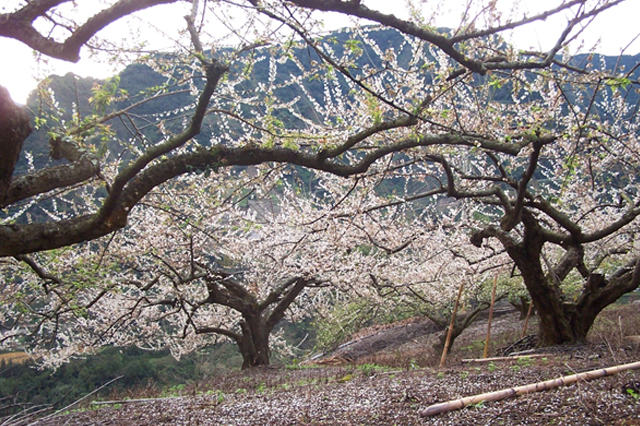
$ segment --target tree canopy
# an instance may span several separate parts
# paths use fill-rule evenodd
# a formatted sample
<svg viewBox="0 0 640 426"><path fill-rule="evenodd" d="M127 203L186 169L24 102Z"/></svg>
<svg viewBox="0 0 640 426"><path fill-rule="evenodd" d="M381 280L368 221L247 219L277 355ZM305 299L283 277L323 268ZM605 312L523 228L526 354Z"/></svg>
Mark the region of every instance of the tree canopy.
<svg viewBox="0 0 640 426"><path fill-rule="evenodd" d="M7 256L30 253L64 246L101 237L125 226L128 213L143 196L159 184L194 169L204 169L213 165L252 165L268 162L284 162L347 176L363 173L374 162L390 153L413 147L435 144L475 145L514 154L532 143L515 133L514 143L482 133L455 131L427 117L420 118L431 102L451 87L463 84L475 74L484 75L489 72L543 69L558 61L556 55L581 24L621 1L604 2L590 7L576 0L539 15L505 22L489 21L486 29L476 30L476 18L471 18L457 31L447 35L434 28L423 28L408 20L403 20L371 10L359 2L330 1L316 2L274 2L216 3L201 5L196 1L185 23L191 47L182 55L190 66L189 73L197 99L189 111L182 129L172 132L121 167L108 184L107 194L89 211L80 211L73 217L41 223L12 224L0 227L1 240L0 255ZM244 53L280 35L268 26L256 27L256 36L241 38L240 46L222 55L206 56L201 39L206 35L208 19L215 19L217 9L230 7L291 29L293 40L305 43L318 57L319 66L341 74L355 87L370 95L387 114L381 114L368 123L360 123L346 135L341 128L304 129L309 134L335 134L331 149L318 149L318 144L310 144L308 149L288 148L281 143L269 146L251 138L236 146L221 145L199 152L178 152L200 132L205 117L211 114L210 103L223 97L230 71L243 69ZM314 26L301 24L313 10L336 11L395 28L451 59L440 71L440 82L429 91L415 87L407 78L419 76L420 63L413 63L411 73L405 73L403 91L389 90L379 73L386 68L367 70L373 78L350 69L348 57L339 57L313 37ZM66 159L68 164L50 167L14 178L1 198L0 206L7 207L44 193L94 181L101 173L100 159L84 153L77 142L109 119L123 116L126 112L114 112L107 117L88 117L50 140L55 158ZM54 35L61 29L63 42L56 42L53 37L31 35L27 44L52 56L67 45L73 52L107 24L135 10L165 2L143 1L117 1L82 24L67 25L56 20L62 13L56 9L67 5L65 1L33 1L7 14L2 25L5 35L24 41L33 31L32 23L38 18L48 21ZM570 10L573 16L555 46L549 52L518 52L496 37L503 31L562 12ZM369 140L393 129L419 126L431 121L435 124L431 132L422 132L423 140L394 140L369 151ZM349 164L338 161L339 157L365 149L369 152ZM19 142L7 142L8 147L19 151ZM69 59L78 58L74 52ZM196 26L196 19L203 21Z"/></svg>
<svg viewBox="0 0 640 426"><path fill-rule="evenodd" d="M132 269L141 288L153 289L156 275L164 277L175 292L170 298L131 297L133 308L121 303L119 317L137 317L136 309L153 305L177 309L191 333L213 328L242 344L244 334L208 323L200 327L191 316L207 300L218 301L247 291L235 274L203 261L206 249L194 256L190 234L199 233L219 242L222 238L199 224L230 196L225 181L239 167L256 166L260 176L271 176L282 164L339 177L348 183L332 197L328 190L314 186L307 197L327 200L322 221L343 205L353 226L359 217L384 211L377 224L399 215L414 237L395 238L396 250L414 260L402 266L386 259L385 270L368 277L368 286L384 285L400 294L417 282L437 282L433 275L408 282L388 276L390 270L404 267L418 270L427 262L415 253L433 253L428 244L440 244L478 270L486 271L512 263L517 268L540 316L540 344L552 344L583 340L598 312L640 283L636 236L640 202L636 179L639 164L637 94L639 64L633 57L627 66L596 54L572 55L568 45L593 18L623 1L571 1L532 16L502 15L494 2L470 4L459 28L443 29L418 10L407 20L375 11L359 1L294 1L193 2L185 21L183 50L141 56L138 61L157 73L160 83L129 94L115 77L93 88L88 112L77 102L64 115L52 90L41 90L42 107L34 125L48 129L51 160L20 175L13 175L28 129L26 114L4 97L9 113L0 115L0 141L9 153L0 176L0 251L7 275L17 285L41 285L54 313L26 322L38 333L49 320L56 335L59 307L83 320L94 301L127 292L117 268ZM168 1L108 1L103 11L84 21L61 21L64 1L30 1L5 15L0 34L17 39L46 54L76 61L80 47L106 25L130 13ZM145 241L124 236L137 232L134 223L162 223L149 207L160 194L190 194L177 207L164 200L159 204L179 212L180 222L166 247L188 236L176 252L158 253L152 244L136 262L151 256L152 264L134 266L109 261L110 254ZM270 329L307 286L337 285L341 277L323 278L322 267L269 280L252 306L236 309L248 324L251 311L269 312L260 326ZM271 235L302 232L295 262L339 264L312 253L348 251L347 270L366 244L354 238L349 248L313 247L318 230L307 224L323 222L309 210L288 212L296 203L285 197L276 202L278 212L303 221L286 229L269 224ZM501 34L559 13L569 17L555 45L548 51L521 51L505 42ZM77 280L64 281L66 267L72 276L81 272L82 252L101 266L110 265L117 270L106 275L91 297L76 305ZM318 32L318 11L334 11L375 24L329 34ZM231 29L233 45L223 47L209 29L219 20ZM383 187L399 185L403 189L365 206L356 194L384 194ZM255 229L234 237L249 254L262 230ZM15 308L39 313L43 300L30 297L16 301ZM36 17L48 22L52 36L34 34ZM181 287L200 280L198 297L185 298ZM425 232L433 224L441 232L446 216L448 242ZM261 256L276 258L273 245L252 257L258 270ZM247 16L240 27L233 27L228 17L231 12ZM16 271L26 265L38 280L32 282ZM206 198L192 206L188 200L204 188ZM364 224L355 228L374 241L380 241ZM462 235L476 247L453 244ZM164 98L180 99L179 106L167 107ZM381 241L379 251L397 251ZM432 256L436 265L453 261ZM15 326L6 312L1 323ZM223 215L218 223L236 227ZM178 336L176 325L167 324L167 330ZM187 256L176 266L170 257ZM74 287L66 297L65 284ZM9 294L30 294L12 289Z"/></svg>

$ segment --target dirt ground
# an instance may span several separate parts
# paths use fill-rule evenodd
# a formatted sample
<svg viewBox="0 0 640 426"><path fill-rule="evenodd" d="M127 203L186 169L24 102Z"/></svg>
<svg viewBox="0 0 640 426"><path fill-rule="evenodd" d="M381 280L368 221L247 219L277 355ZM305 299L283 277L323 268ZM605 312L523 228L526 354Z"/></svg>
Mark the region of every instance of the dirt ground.
<svg viewBox="0 0 640 426"><path fill-rule="evenodd" d="M30 424L41 426L134 425L138 426L187 425L467 425L640 425L640 371L628 371L607 377L491 402L487 402L431 417L422 417L418 412L433 404L482 393L535 383L581 372L640 361L640 350L637 344L627 342L623 336L640 333L634 306L605 314L595 327L589 345L549 348L537 351L546 355L536 358L476 363L463 362L464 357L481 356L486 323L480 323L461 335L444 368L436 368L440 357L427 349L437 334L426 324L424 333L416 332L421 326L405 327L406 340L392 338L393 344L385 345L376 338L371 341L371 351L361 351L355 356L342 352L333 365L265 368L233 373L185 389L184 394L167 398L115 404L53 416ZM492 355L520 338L522 323L514 313L499 318L493 324ZM362 336L358 341L360 345L367 344ZM389 328L374 333L389 332Z"/></svg>

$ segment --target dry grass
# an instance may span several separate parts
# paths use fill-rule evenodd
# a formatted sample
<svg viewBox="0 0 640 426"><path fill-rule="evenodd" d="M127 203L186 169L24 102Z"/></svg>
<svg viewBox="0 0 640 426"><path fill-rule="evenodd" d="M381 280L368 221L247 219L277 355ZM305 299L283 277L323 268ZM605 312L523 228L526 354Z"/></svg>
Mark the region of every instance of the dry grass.
<svg viewBox="0 0 640 426"><path fill-rule="evenodd" d="M11 353L0 354L0 363L4 362L8 364L10 363L19 364L26 362L31 359L30 355L24 352L13 352Z"/></svg>
<svg viewBox="0 0 640 426"><path fill-rule="evenodd" d="M626 344L625 338L629 336L636 336L640 335L640 316L638 315L639 305L634 303L623 305L613 305L603 310L596 320L588 336L589 340L593 342L604 342L614 346L618 346Z"/></svg>

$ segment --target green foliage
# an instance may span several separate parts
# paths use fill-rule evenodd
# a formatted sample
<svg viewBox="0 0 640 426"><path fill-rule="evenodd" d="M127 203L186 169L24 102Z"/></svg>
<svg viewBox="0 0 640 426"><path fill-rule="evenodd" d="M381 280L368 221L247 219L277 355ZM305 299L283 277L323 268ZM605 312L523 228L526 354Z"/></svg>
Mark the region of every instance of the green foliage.
<svg viewBox="0 0 640 426"><path fill-rule="evenodd" d="M474 404L470 404L469 407L478 409L486 407L485 406L485 401L481 401L479 402Z"/></svg>
<svg viewBox="0 0 640 426"><path fill-rule="evenodd" d="M56 370L38 370L33 363L15 364L3 362L0 365L0 398L16 398L16 402L35 405L50 404L57 408L64 407L88 394L109 381L121 375L122 379L118 380L97 394L98 398L114 392L133 392L150 384L164 388L163 395L177 395L185 388L185 384L208 377L215 373L240 366L241 361L236 349L231 344L225 344L194 354L177 361L167 351L157 352L144 351L136 348L123 348L107 347L92 356L74 360L61 366Z"/></svg>
<svg viewBox="0 0 640 426"><path fill-rule="evenodd" d="M345 48L349 51L356 56L360 56L364 52L361 46L361 42L358 40L350 39L345 42Z"/></svg>
<svg viewBox="0 0 640 426"><path fill-rule="evenodd" d="M635 401L640 401L640 393L636 390L631 388L627 388L626 391L626 393L632 397Z"/></svg>
<svg viewBox="0 0 640 426"><path fill-rule="evenodd" d="M616 91L620 89L627 89L628 86L632 83L631 79L625 76L626 77L610 78L606 79L605 82L613 91Z"/></svg>
<svg viewBox="0 0 640 426"><path fill-rule="evenodd" d="M264 394L266 391L266 384L263 382L262 382L256 387L255 392L258 394Z"/></svg>
<svg viewBox="0 0 640 426"><path fill-rule="evenodd" d="M529 367L533 365L534 363L534 359L529 357L521 357L523 358L518 358L516 362L519 366L524 367Z"/></svg>
<svg viewBox="0 0 640 426"><path fill-rule="evenodd" d="M175 385L165 389L163 393L162 394L163 397L169 397L180 396L184 390L186 386L183 382L179 384Z"/></svg>
<svg viewBox="0 0 640 426"><path fill-rule="evenodd" d="M329 314L316 319L313 324L317 334L316 339L316 348L324 351L334 349L358 331L366 327L378 324L388 324L418 315L418 311L408 307L404 308L389 297L387 306L379 306L362 299L360 300L338 303L332 307Z"/></svg>
<svg viewBox="0 0 640 426"><path fill-rule="evenodd" d="M126 90L120 90L120 76L117 75L107 79L102 85L96 84L91 88L92 95L89 99L89 101L94 107L97 112L101 114L104 114L109 106L114 102L122 98L127 95Z"/></svg>
<svg viewBox="0 0 640 426"><path fill-rule="evenodd" d="M389 371L391 367L376 364L368 363L364 363L366 364L361 364L356 367L363 375L368 377L373 376L377 373Z"/></svg>
<svg viewBox="0 0 640 426"><path fill-rule="evenodd" d="M353 375L351 374L346 374L346 375L337 379L337 382L340 383L345 383L350 381L353 379Z"/></svg>
<svg viewBox="0 0 640 426"><path fill-rule="evenodd" d="M378 124L382 123L383 117L383 111L382 107L378 98L372 95L368 94L366 100L367 109L370 116L374 124Z"/></svg>

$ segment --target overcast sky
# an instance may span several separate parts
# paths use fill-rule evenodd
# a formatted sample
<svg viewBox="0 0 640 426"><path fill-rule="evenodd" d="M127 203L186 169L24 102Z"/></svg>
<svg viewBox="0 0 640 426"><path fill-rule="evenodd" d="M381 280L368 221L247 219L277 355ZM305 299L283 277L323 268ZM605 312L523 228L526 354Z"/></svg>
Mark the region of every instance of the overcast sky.
<svg viewBox="0 0 640 426"><path fill-rule="evenodd" d="M103 78L113 74L123 66L106 61L96 62L85 51L79 63L72 64L52 59L38 64L31 49L13 40L0 37L0 51L7 60L0 69L0 84L8 88L14 100L21 103L25 102L29 92L35 88L39 77L54 73L61 75L72 72L82 76L91 76ZM610 55L617 55L626 47L625 54L640 54L640 27L637 23L640 16L640 0L627 0L624 4L615 7L599 16L581 37L587 50L599 42L597 51ZM155 26L166 32L162 37L157 36L157 32L150 32L150 47L159 50L167 50L176 47L172 41L188 8L186 4L159 6L141 13L137 21L112 26L100 34L108 38L116 39L129 37L129 31L133 28L144 28ZM550 48L568 18L561 16L554 19L527 26L505 37L519 48ZM437 22L439 26L455 27L461 15L461 5L467 0L445 0L437 7L441 14ZM364 0L363 4L387 13L393 13L399 16L406 15L406 11L401 0ZM520 0L521 8L530 8L530 13L558 4L559 0ZM349 25L349 20L332 13L326 17L327 30ZM517 0L499 0L498 4L507 11ZM422 2L433 7L434 1Z"/></svg>

